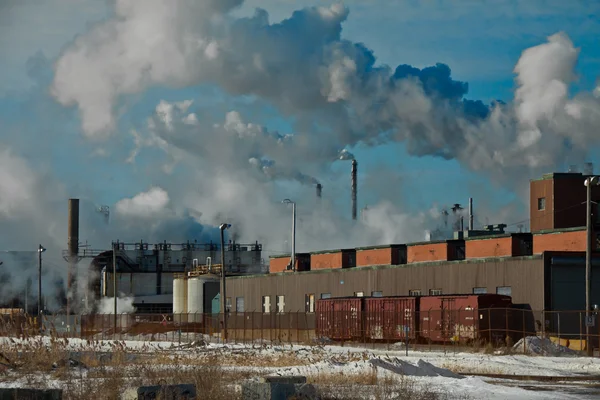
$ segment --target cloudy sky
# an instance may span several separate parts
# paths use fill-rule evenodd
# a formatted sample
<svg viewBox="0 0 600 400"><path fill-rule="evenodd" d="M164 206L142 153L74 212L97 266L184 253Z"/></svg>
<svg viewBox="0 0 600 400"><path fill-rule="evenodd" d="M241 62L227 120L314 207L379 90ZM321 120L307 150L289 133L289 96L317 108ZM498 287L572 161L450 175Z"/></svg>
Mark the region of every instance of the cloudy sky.
<svg viewBox="0 0 600 400"><path fill-rule="evenodd" d="M597 161L600 126L598 21L600 3L594 1L532 0L440 0L422 1L364 0L339 3L321 1L255 0L0 0L0 227L0 249L29 249L41 242L54 250L66 247L66 198L82 198L82 238L98 249L109 246L111 240L215 240L214 226L225 220L233 224L232 237L240 241L265 243L266 254L284 251L289 247L290 210L280 200L288 197L298 202L298 250L422 240L425 230L439 227L442 208L475 198L477 224L494 223L527 224L528 179L588 160ZM368 208L363 221L350 223L350 162L338 158L344 149L359 161L359 209ZM108 204L112 214L106 226L96 208ZM318 203L313 186L323 183L323 200Z"/></svg>

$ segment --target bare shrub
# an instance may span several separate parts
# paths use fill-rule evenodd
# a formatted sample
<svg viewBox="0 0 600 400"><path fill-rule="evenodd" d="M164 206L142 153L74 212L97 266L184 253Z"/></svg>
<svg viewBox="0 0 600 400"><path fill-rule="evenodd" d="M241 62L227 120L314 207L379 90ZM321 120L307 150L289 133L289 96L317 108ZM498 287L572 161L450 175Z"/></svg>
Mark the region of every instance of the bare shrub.
<svg viewBox="0 0 600 400"><path fill-rule="evenodd" d="M409 377L400 375L396 376L387 376L379 379L374 368L370 374L321 374L309 377L308 382L317 385L319 394L322 400L356 400L368 398L376 400L439 400L448 399L447 394L434 391L428 387L420 384Z"/></svg>

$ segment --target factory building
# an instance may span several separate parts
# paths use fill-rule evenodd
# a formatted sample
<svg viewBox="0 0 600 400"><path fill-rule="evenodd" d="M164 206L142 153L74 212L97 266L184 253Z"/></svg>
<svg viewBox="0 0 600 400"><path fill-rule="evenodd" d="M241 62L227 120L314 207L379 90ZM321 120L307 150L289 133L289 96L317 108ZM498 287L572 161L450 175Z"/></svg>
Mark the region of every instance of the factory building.
<svg viewBox="0 0 600 400"><path fill-rule="evenodd" d="M588 174L571 172L549 174L530 182L530 232L506 232L506 224L488 225L479 230L474 228L471 200L469 206L469 220L466 230L461 217L455 228L454 237L431 241L317 251L309 253L297 253L294 267L290 265L291 254L271 256L267 266L261 256L262 246L257 243L246 245L226 243L224 264L221 260L219 246L215 244L119 243L115 254L117 261L117 292L135 297L134 304L139 312L218 313L220 300L218 274L223 263L227 273L227 309L233 312L254 311L271 312L314 312L315 301L320 298L347 296L367 296L428 295L462 293L493 293L511 295L514 303L526 309L539 310L571 310L584 308L584 275L586 242L585 215L586 190L583 183ZM112 296L112 264L113 252L109 250L95 255L92 265L98 273L93 288L99 296ZM600 303L600 254L594 254L592 271L592 303ZM600 202L600 187L592 190L592 201ZM593 240L593 252L599 249L598 240ZM353 203L355 198L355 180L353 175ZM317 197L323 188L317 187Z"/></svg>
<svg viewBox="0 0 600 400"><path fill-rule="evenodd" d="M298 258L296 271L285 268L291 258L289 254L270 257L270 274L227 278L228 304L243 304L243 309L231 308L231 311L294 312L314 312L315 299L348 296L404 296L464 293L493 293L511 295L514 303L525 309L538 310L585 310L585 251L587 246L585 209L586 191L583 180L591 174L572 172L549 174L530 182L531 233L506 232L504 224L486 226L481 230L473 230L471 212L469 229L456 232L453 239L304 253ZM594 253L592 265L592 304L600 304L600 248L596 233L600 216L594 204L594 239L591 245ZM592 201L600 202L600 187L592 190Z"/></svg>
<svg viewBox="0 0 600 400"><path fill-rule="evenodd" d="M121 296L133 297L133 304L139 312L172 312L174 305L174 292L180 283L173 280L204 266L221 265L221 256L220 245L212 243L202 244L196 242L179 244L165 242L156 244L141 243L118 243L112 243L116 250L115 256L117 273L116 280L117 293ZM265 273L269 270L262 257L262 245L258 243L244 244L230 242L225 244L225 262L227 274L231 276ZM96 297L113 297L113 250L98 253L92 261L91 288ZM210 281L215 279L195 277L188 282L195 287L199 280ZM188 309L196 311L196 306ZM215 292L213 288L206 292Z"/></svg>

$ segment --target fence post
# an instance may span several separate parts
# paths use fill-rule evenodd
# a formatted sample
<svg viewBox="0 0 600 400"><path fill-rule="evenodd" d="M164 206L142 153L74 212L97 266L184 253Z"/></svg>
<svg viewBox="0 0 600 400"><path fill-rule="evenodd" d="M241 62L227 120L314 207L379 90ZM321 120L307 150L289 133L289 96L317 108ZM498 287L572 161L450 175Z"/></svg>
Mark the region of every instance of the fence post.
<svg viewBox="0 0 600 400"><path fill-rule="evenodd" d="M492 340L491 323L491 311L488 307L488 330L489 341L493 346Z"/></svg>
<svg viewBox="0 0 600 400"><path fill-rule="evenodd" d="M432 336L431 329L431 306L430 309L428 311L428 341L429 351L431 351L431 334Z"/></svg>
<svg viewBox="0 0 600 400"><path fill-rule="evenodd" d="M506 329L505 338L505 342L508 348L509 341L508 339L509 333L509 324L508 317L509 309L507 308L504 309L505 317L505 331Z"/></svg>
<svg viewBox="0 0 600 400"><path fill-rule="evenodd" d="M557 330L558 340L558 344L561 345L561 341L560 328L560 312L557 312Z"/></svg>
<svg viewBox="0 0 600 400"><path fill-rule="evenodd" d="M583 332L582 325L582 314L583 313L579 312L579 322L580 340L580 350L583 351L583 345L582 330ZM587 348L587 344L586 342L586 346Z"/></svg>

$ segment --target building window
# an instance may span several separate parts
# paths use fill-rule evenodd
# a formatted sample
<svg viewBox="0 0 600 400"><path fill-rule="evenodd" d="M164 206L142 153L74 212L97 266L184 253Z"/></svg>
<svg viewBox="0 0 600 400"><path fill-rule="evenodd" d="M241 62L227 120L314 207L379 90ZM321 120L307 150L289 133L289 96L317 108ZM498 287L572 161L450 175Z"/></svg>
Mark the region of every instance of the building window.
<svg viewBox="0 0 600 400"><path fill-rule="evenodd" d="M315 295L313 294L309 294L305 295L305 312L310 313L314 313L315 303Z"/></svg>
<svg viewBox="0 0 600 400"><path fill-rule="evenodd" d="M500 295L512 296L512 290L510 286L504 286L502 287L497 287L496 293Z"/></svg>
<svg viewBox="0 0 600 400"><path fill-rule="evenodd" d="M236 312L243 312L245 311L244 306L244 298L242 297L236 297Z"/></svg>
<svg viewBox="0 0 600 400"><path fill-rule="evenodd" d="M474 287L473 290L473 294L486 294L487 292L487 288L483 287Z"/></svg>
<svg viewBox="0 0 600 400"><path fill-rule="evenodd" d="M283 313L284 311L285 304L285 300L283 295L278 295L277 298L277 312L279 313Z"/></svg>
<svg viewBox="0 0 600 400"><path fill-rule="evenodd" d="M232 305L232 301L231 297L227 297L226 300L226 308L227 312L231 312Z"/></svg>
<svg viewBox="0 0 600 400"><path fill-rule="evenodd" d="M358 292L356 292L354 293L355 297L364 297L364 292L360 291Z"/></svg>
<svg viewBox="0 0 600 400"><path fill-rule="evenodd" d="M322 293L321 295L321 299L330 299L331 297L331 293Z"/></svg>
<svg viewBox="0 0 600 400"><path fill-rule="evenodd" d="M421 296L421 290L409 290L409 296Z"/></svg>
<svg viewBox="0 0 600 400"><path fill-rule="evenodd" d="M381 291L374 291L371 293L372 297L383 297L383 292Z"/></svg>
<svg viewBox="0 0 600 400"><path fill-rule="evenodd" d="M263 313L270 313L271 306L270 301L270 296L262 296L262 305Z"/></svg>
<svg viewBox="0 0 600 400"><path fill-rule="evenodd" d="M538 211L546 210L545 209L545 197L542 197L537 199Z"/></svg>
<svg viewBox="0 0 600 400"><path fill-rule="evenodd" d="M430 295L442 295L442 289L430 289L429 292Z"/></svg>

